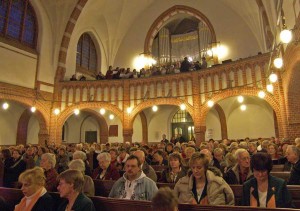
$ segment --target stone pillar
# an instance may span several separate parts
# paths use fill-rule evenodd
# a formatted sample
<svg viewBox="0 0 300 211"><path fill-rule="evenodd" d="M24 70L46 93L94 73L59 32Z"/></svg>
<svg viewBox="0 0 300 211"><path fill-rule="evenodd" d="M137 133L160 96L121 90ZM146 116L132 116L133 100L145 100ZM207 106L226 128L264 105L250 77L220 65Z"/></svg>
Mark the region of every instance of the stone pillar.
<svg viewBox="0 0 300 211"><path fill-rule="evenodd" d="M202 143L200 142L204 142L205 140L205 138L206 126L196 126L198 127L194 127L195 137L196 141L196 145L198 146Z"/></svg>

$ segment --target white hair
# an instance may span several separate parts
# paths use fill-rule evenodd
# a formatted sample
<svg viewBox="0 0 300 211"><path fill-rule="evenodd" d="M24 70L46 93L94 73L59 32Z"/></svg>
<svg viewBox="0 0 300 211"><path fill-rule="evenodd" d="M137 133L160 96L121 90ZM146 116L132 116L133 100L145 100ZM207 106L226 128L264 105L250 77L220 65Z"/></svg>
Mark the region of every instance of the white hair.
<svg viewBox="0 0 300 211"><path fill-rule="evenodd" d="M84 161L87 159L86 153L85 153L81 151L75 151L73 154L73 159L76 157Z"/></svg>
<svg viewBox="0 0 300 211"><path fill-rule="evenodd" d="M51 165L51 168L54 168L56 164L56 156L52 153L45 153L41 156L44 157L45 157Z"/></svg>
<svg viewBox="0 0 300 211"><path fill-rule="evenodd" d="M98 162L100 159L100 158L104 158L106 161L111 162L111 157L110 153L104 152L100 153L97 157Z"/></svg>
<svg viewBox="0 0 300 211"><path fill-rule="evenodd" d="M240 149L237 149L235 153L235 157L238 159L240 159L241 154L245 152L249 153L248 152L247 150L243 148L238 148Z"/></svg>
<svg viewBox="0 0 300 211"><path fill-rule="evenodd" d="M84 162L80 159L76 159L78 160L72 160L68 165L69 169L81 171L79 172L85 172L85 166Z"/></svg>

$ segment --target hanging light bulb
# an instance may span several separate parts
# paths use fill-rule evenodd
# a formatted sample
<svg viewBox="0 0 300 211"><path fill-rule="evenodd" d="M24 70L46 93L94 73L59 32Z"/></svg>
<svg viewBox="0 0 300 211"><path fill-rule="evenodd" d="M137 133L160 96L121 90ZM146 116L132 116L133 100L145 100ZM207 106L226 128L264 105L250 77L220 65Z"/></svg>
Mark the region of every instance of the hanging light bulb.
<svg viewBox="0 0 300 211"><path fill-rule="evenodd" d="M280 38L281 42L286 44L290 42L292 38L292 32L289 30L287 29L285 29L281 31L280 34Z"/></svg>
<svg viewBox="0 0 300 211"><path fill-rule="evenodd" d="M180 108L182 111L186 110L186 105L185 104L182 104L181 103Z"/></svg>
<svg viewBox="0 0 300 211"><path fill-rule="evenodd" d="M54 111L54 114L57 115L61 112L60 111L57 107Z"/></svg>
<svg viewBox="0 0 300 211"><path fill-rule="evenodd" d="M273 73L271 73L269 77L269 79L271 83L275 83L278 79L278 78L277 74Z"/></svg>
<svg viewBox="0 0 300 211"><path fill-rule="evenodd" d="M260 91L258 94L259 97L263 99L265 96L266 95L264 91Z"/></svg>
<svg viewBox="0 0 300 211"><path fill-rule="evenodd" d="M79 109L75 109L74 112L75 115L79 115L80 111Z"/></svg>
<svg viewBox="0 0 300 211"><path fill-rule="evenodd" d="M244 101L244 97L242 96L238 96L237 100L238 100L239 103L242 103Z"/></svg>
<svg viewBox="0 0 300 211"><path fill-rule="evenodd" d="M283 65L283 59L279 57L273 60L275 61L273 63L276 68L280 69Z"/></svg>
<svg viewBox="0 0 300 211"><path fill-rule="evenodd" d="M240 106L240 109L243 111L245 111L247 107L246 108L246 104L245 106L244 104Z"/></svg>
<svg viewBox="0 0 300 211"><path fill-rule="evenodd" d="M114 115L112 114L110 114L109 117L110 120L113 120L114 119Z"/></svg>
<svg viewBox="0 0 300 211"><path fill-rule="evenodd" d="M158 108L155 104L152 108L152 109L155 113L158 109Z"/></svg>
<svg viewBox="0 0 300 211"><path fill-rule="evenodd" d="M212 100L210 100L207 102L208 106L209 107L213 107L214 103Z"/></svg>
<svg viewBox="0 0 300 211"><path fill-rule="evenodd" d="M106 111L104 108L101 108L99 112L100 112L101 115L104 115Z"/></svg>
<svg viewBox="0 0 300 211"><path fill-rule="evenodd" d="M5 110L7 110L9 108L9 104L6 102L2 104L2 108Z"/></svg>
<svg viewBox="0 0 300 211"><path fill-rule="evenodd" d="M132 111L133 110L132 107L128 107L127 109L127 113L130 114Z"/></svg>
<svg viewBox="0 0 300 211"><path fill-rule="evenodd" d="M266 87L268 92L273 93L274 88L272 84L268 84L267 87Z"/></svg>
<svg viewBox="0 0 300 211"><path fill-rule="evenodd" d="M36 111L36 107L34 106L32 106L30 110L31 110L32 114L33 113Z"/></svg>

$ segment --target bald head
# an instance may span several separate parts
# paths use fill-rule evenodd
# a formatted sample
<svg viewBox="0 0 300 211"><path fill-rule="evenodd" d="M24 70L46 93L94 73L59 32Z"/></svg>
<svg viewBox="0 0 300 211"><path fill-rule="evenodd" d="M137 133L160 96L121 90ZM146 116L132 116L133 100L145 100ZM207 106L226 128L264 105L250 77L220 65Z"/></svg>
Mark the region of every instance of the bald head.
<svg viewBox="0 0 300 211"><path fill-rule="evenodd" d="M133 155L137 156L139 160L141 163L142 165L145 161L145 154L142 150L138 150L134 152Z"/></svg>

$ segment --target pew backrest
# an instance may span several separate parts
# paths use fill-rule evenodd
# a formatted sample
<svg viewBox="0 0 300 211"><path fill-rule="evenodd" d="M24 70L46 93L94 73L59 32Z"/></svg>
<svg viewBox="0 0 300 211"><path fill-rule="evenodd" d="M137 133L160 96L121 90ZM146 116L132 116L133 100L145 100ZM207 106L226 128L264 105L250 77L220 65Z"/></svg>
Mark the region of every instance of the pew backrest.
<svg viewBox="0 0 300 211"><path fill-rule="evenodd" d="M270 175L286 180L284 181L288 181L288 180L290 176L290 172L272 172L271 170Z"/></svg>

